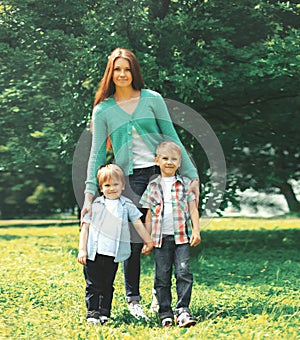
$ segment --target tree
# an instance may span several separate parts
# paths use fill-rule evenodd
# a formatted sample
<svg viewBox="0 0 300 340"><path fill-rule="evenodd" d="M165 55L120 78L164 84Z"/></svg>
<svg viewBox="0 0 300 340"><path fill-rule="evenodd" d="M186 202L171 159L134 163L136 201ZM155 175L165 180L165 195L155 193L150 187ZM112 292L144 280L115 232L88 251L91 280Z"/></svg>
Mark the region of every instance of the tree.
<svg viewBox="0 0 300 340"><path fill-rule="evenodd" d="M152 32L156 30L160 38L157 42L157 53L160 72L165 76L165 80L160 86L165 95L180 99L197 110L210 122L217 134L224 148L228 169L228 185L227 192L235 193L236 189L244 190L252 186L256 190L281 192L286 198L291 212L299 212L299 204L290 181L299 179L299 135L296 130L300 119L297 113L299 108L299 49L297 41L299 40L299 14L296 2L287 2L259 1L253 6L253 2L244 0L239 2L229 1L225 3L220 1L180 1L172 2L163 20L160 18L155 21Z"/></svg>
<svg viewBox="0 0 300 340"><path fill-rule="evenodd" d="M86 103L76 103L76 88L80 87L72 77L77 73L70 70L75 69L79 61L72 58L72 51L78 45L76 36L80 33L82 27L80 23L83 6L80 1L72 1L71 16L66 16L65 2L55 1L46 3L27 1L20 3L16 1L3 2L1 9L1 18L4 23L1 27L1 73L3 77L0 87L3 119L1 119L1 157L3 161L1 185L1 209L4 216L21 216L25 213L48 213L57 209L62 209L74 206L75 201L71 191L65 188L71 186L71 168L72 156L67 152L66 147L70 140L76 141L76 134L73 138L71 131L76 131L77 126L70 121L81 123L74 116L75 108L81 110ZM71 119L64 120L69 114ZM54 16L48 15L54 12Z"/></svg>
<svg viewBox="0 0 300 340"><path fill-rule="evenodd" d="M296 1L258 1L254 4L249 0L234 1L206 0L145 0L137 1L51 0L46 2L6 0L0 6L0 36L1 76L0 91L2 111L0 145L2 165L1 170L1 211L5 217L27 213L44 214L61 209L73 208L76 203L72 190L71 171L73 154L77 143L91 116L93 97L106 64L106 58L117 45L133 49L139 58L147 87L159 91L165 97L182 102L201 114L211 125L223 146L228 168L228 184L222 209L228 200L233 200L236 190L250 187L265 191L281 190L287 199L291 211L299 211L299 205L290 180L299 180L299 135L296 130L299 125L299 95L297 90L299 86L299 6ZM209 168L205 153L190 134L177 126L178 131L200 170L203 187L203 203L208 196L211 187Z"/></svg>

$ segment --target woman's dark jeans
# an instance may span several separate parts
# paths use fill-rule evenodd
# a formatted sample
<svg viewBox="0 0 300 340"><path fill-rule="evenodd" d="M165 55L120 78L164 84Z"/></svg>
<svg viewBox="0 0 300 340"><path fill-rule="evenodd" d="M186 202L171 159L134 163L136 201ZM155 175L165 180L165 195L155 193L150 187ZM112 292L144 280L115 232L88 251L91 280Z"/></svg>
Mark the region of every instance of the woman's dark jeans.
<svg viewBox="0 0 300 340"><path fill-rule="evenodd" d="M171 307L172 301L171 291L172 271L172 267L174 263L175 271L176 285L177 297L176 310L188 310L190 302L193 282L193 277L190 271L189 261L190 257L190 247L189 243L176 245L173 236L167 236L163 238L162 247L154 249L155 265L155 279L154 288L155 288L159 304L159 317L162 319L169 317L173 318L173 312Z"/></svg>
<svg viewBox="0 0 300 340"><path fill-rule="evenodd" d="M140 256L144 241L140 237L132 225L130 226L131 236L131 254L130 258L123 263L124 275L126 294L126 299L128 302L135 301L140 301L141 299L139 287L140 283ZM131 199L143 214L141 219L144 223L147 209L142 208L139 201L147 186L151 177L159 173L159 168L155 166L147 168L139 169L134 169L134 173L126 178L125 192L124 190L123 195Z"/></svg>

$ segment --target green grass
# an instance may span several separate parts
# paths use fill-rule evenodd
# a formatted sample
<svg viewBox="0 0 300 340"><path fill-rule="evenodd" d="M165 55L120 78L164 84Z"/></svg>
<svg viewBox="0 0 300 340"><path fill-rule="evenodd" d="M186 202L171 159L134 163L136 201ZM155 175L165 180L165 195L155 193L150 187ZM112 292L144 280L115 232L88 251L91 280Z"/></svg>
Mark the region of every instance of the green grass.
<svg viewBox="0 0 300 340"><path fill-rule="evenodd" d="M197 325L189 329L172 328L167 330L160 327L155 316L151 316L149 325L135 320L129 315L124 298L123 275L121 265L117 274L111 321L104 326L90 326L85 323L84 283L82 268L77 262L78 226L21 226L5 225L0 227L1 264L0 271L0 339L56 339L165 339L288 339L300 339L300 299L299 295L300 281L300 258L299 254L300 232L300 221L296 219L273 220L251 219L215 219L204 223L201 246L193 249L191 265L194 275L194 286L191 307L192 314L200 320ZM150 308L153 279L153 256L142 258L141 292L145 309ZM173 302L176 295L174 289Z"/></svg>

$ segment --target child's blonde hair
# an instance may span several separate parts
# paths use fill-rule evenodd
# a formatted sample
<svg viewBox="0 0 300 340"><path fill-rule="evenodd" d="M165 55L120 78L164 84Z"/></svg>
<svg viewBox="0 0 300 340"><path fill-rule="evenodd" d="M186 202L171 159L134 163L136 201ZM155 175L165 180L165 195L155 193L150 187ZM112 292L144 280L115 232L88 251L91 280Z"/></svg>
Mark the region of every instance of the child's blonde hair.
<svg viewBox="0 0 300 340"><path fill-rule="evenodd" d="M164 151L168 151L167 152L171 150L176 152L181 158L181 149L176 143L169 141L165 141L163 142L157 146L156 153L157 157L159 155Z"/></svg>
<svg viewBox="0 0 300 340"><path fill-rule="evenodd" d="M112 179L113 178L117 179L121 181L124 186L125 184L125 179L124 174L122 170L118 165L114 164L108 164L104 166L102 166L100 167L97 173L97 179L99 184L100 190L103 183Z"/></svg>

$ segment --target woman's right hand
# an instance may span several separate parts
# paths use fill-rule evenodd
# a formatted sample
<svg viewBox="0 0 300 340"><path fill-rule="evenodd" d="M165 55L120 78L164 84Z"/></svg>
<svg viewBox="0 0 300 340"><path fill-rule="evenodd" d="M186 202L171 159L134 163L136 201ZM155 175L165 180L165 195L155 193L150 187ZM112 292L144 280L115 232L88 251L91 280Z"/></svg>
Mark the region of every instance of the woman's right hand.
<svg viewBox="0 0 300 340"><path fill-rule="evenodd" d="M81 212L81 220L85 215L87 212L91 218L92 214L92 203L93 195L89 193L88 192L85 196L85 198L83 206Z"/></svg>

